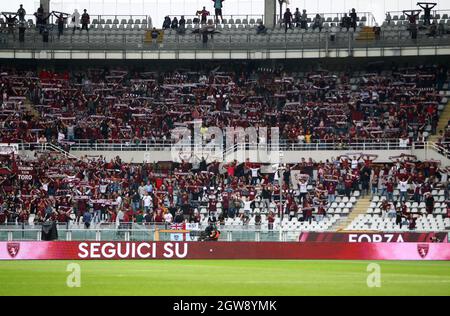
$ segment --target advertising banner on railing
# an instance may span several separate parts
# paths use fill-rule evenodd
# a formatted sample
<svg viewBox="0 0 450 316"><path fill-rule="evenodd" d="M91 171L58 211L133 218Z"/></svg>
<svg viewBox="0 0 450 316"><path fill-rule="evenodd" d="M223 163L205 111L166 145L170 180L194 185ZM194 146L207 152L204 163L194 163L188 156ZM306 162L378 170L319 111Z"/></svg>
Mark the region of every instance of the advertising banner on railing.
<svg viewBox="0 0 450 316"><path fill-rule="evenodd" d="M338 242L361 243L400 243L419 242L423 243L432 242L441 242L448 243L448 234L445 232L414 233L416 232L394 233L361 233L357 232L347 233L340 233L326 232L322 233L316 232L302 232L299 237L299 242Z"/></svg>
<svg viewBox="0 0 450 316"><path fill-rule="evenodd" d="M359 260L450 260L450 243L332 243L326 242L322 243L250 242L62 242L54 242L0 242L0 260L86 260L151 259L316 259Z"/></svg>

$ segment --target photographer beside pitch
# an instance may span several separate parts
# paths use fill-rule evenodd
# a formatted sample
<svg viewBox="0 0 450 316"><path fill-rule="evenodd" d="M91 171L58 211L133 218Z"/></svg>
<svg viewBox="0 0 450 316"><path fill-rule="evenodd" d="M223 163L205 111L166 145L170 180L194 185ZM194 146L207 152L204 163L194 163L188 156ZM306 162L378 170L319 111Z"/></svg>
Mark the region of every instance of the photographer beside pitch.
<svg viewBox="0 0 450 316"><path fill-rule="evenodd" d="M218 240L220 236L220 231L218 230L213 222L210 222L208 226L205 230L206 231L202 232L199 238L199 241L218 241Z"/></svg>

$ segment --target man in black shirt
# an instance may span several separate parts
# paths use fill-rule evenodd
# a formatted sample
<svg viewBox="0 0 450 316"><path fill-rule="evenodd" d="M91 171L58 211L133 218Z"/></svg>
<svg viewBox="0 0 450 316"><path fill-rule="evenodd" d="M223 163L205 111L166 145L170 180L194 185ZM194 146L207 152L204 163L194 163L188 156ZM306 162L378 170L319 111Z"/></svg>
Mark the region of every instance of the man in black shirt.
<svg viewBox="0 0 450 316"><path fill-rule="evenodd" d="M291 13L289 8L287 8L285 13L284 14L283 21L285 25L285 30L286 34L287 32L288 26L290 30L292 27L292 17L293 19L292 13Z"/></svg>
<svg viewBox="0 0 450 316"><path fill-rule="evenodd" d="M19 21L25 21L25 17L26 13L25 9L24 9L22 4L21 3L19 10L18 8L17 14L19 17Z"/></svg>
<svg viewBox="0 0 450 316"><path fill-rule="evenodd" d="M44 16L44 10L42 4L41 4L39 8L38 8L36 13L34 13L34 14L36 18L36 25L39 30L40 34L41 34L43 29L43 25L44 21L43 22Z"/></svg>
<svg viewBox="0 0 450 316"><path fill-rule="evenodd" d="M62 13L61 12L58 16L57 14L53 12L53 14L57 19L58 33L58 40L62 34L63 35L65 20L68 17L64 17L64 14Z"/></svg>
<svg viewBox="0 0 450 316"><path fill-rule="evenodd" d="M424 25L430 25L431 23L431 10L438 4L436 3L429 3L423 2L419 2L416 4L424 10Z"/></svg>
<svg viewBox="0 0 450 316"><path fill-rule="evenodd" d="M19 26L19 42L22 43L25 41L25 35L26 27L26 23L24 21L20 21Z"/></svg>
<svg viewBox="0 0 450 316"><path fill-rule="evenodd" d="M341 26L342 28L346 28L347 30L348 31L350 27L351 23L351 19L345 12L343 19L342 17Z"/></svg>
<svg viewBox="0 0 450 316"><path fill-rule="evenodd" d="M354 8L352 8L352 10L350 14L351 23L351 27L356 31L358 16L357 18L357 14Z"/></svg>
<svg viewBox="0 0 450 316"><path fill-rule="evenodd" d="M18 15L12 16L11 14L7 15L4 13L3 15L5 16L6 22L8 29L8 34L14 34L14 28L17 20L16 17Z"/></svg>
<svg viewBox="0 0 450 316"><path fill-rule="evenodd" d="M394 206L396 210L396 225L400 225L399 226L401 230L403 223L403 214L402 209L401 207L397 207L396 202L394 202ZM404 205L404 202L403 203Z"/></svg>
<svg viewBox="0 0 450 316"><path fill-rule="evenodd" d="M86 9L84 9L84 12L81 17L81 21L82 27L80 32L85 29L88 33L89 31L88 26L90 22L90 18L89 14L88 14Z"/></svg>

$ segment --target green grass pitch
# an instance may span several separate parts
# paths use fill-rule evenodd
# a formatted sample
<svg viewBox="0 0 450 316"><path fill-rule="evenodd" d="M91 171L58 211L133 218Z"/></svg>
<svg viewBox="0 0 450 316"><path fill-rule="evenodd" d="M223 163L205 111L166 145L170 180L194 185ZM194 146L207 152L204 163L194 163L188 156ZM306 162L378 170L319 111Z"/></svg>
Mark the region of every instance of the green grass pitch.
<svg viewBox="0 0 450 316"><path fill-rule="evenodd" d="M367 267L372 261L311 261L289 260L176 260L172 261L152 260L141 261L0 261L0 295L162 295L166 296L207 295L230 296L315 295L450 295L450 262L437 261L431 262L419 261L374 261L381 266L381 288L372 288L367 286ZM81 270L81 288L71 288L67 286L66 280L70 273L66 271L68 263L79 263Z"/></svg>

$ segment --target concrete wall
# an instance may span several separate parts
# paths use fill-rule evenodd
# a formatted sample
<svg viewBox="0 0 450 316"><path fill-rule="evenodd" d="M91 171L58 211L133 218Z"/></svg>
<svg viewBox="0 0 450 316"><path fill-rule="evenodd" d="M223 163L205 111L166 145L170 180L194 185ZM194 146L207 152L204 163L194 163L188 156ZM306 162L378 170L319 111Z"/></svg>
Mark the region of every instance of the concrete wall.
<svg viewBox="0 0 450 316"><path fill-rule="evenodd" d="M40 0L40 4L43 6L44 10L45 13L49 13L50 11L50 0Z"/></svg>
<svg viewBox="0 0 450 316"><path fill-rule="evenodd" d="M121 152L113 151L72 151L71 154L80 157L87 155L92 156L102 156L109 160L113 159L119 155L123 161L128 162L140 163L145 162L174 161L171 151L125 151ZM417 156L419 160L433 159L442 161L443 166L450 166L450 160L433 150L419 149L421 150L380 150L364 151L365 154L371 154L378 155L378 158L374 161L379 163L390 162L389 157L404 154L412 154ZM283 153L280 162L285 163L297 163L303 158L307 159L311 158L317 161L321 161L330 160L340 155L359 153L361 151L350 151L287 151ZM256 151L249 151L245 153L242 151L238 151L232 154L228 154L225 159L227 162L235 160L244 161L247 157L252 161L261 161L267 163L276 163L279 156L276 153L270 154L265 157L259 156ZM34 152L24 151L22 153L31 157ZM208 158L209 161L216 159L221 160L218 156Z"/></svg>
<svg viewBox="0 0 450 316"><path fill-rule="evenodd" d="M298 163L303 158L307 159L311 158L317 162L329 160L341 155L350 155L360 153L378 155L378 157L374 162L379 163L392 162L388 157L404 154L409 154L416 155L420 161L433 159L441 161L443 167L450 166L450 159L440 154L435 150L431 148L426 149L386 150L372 150L358 151L344 150L328 151L324 150L304 151L286 151L281 153L275 152L264 155L254 150L245 151L241 150L226 154L225 157L218 155L209 155L208 162L215 160L230 162L236 160L243 162L249 157L250 161L274 164L277 163ZM109 161L118 156L124 161L129 163L132 162L136 163L166 161L173 161L177 160L178 155L174 155L169 149L164 151L75 151L69 152L73 155L80 158L84 156L103 156ZM34 151L20 151L20 154L30 157L34 156Z"/></svg>
<svg viewBox="0 0 450 316"><path fill-rule="evenodd" d="M10 49L4 49L0 51L0 59L35 60L94 60L98 61L103 60L149 60L254 60L269 60L280 59L285 60L331 58L341 59L351 57L365 58L370 57L401 57L424 56L446 56L450 55L450 46L446 45L442 45L437 47L433 46L425 47L382 47L354 48L350 50L346 47L333 49L326 47L311 49L283 49L280 45L280 49L260 49L244 48L237 50L160 50L156 51L140 50L129 50L125 47L120 50L62 50L54 49L42 50L22 49L18 50Z"/></svg>
<svg viewBox="0 0 450 316"><path fill-rule="evenodd" d="M264 22L266 27L268 28L272 28L274 27L276 23L276 19L277 5L278 1L276 0L265 0L264 3L265 6L264 11Z"/></svg>

